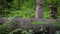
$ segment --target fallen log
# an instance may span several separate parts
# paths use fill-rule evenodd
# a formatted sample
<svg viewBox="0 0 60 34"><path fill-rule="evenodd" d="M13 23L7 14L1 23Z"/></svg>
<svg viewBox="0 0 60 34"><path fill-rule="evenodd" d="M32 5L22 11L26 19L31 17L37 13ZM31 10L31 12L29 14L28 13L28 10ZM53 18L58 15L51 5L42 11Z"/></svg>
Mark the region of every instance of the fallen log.
<svg viewBox="0 0 60 34"><path fill-rule="evenodd" d="M4 29L4 30L8 30L12 31L16 29L20 28L28 30L31 29L35 31L40 31L40 29L44 29L44 28L48 30L49 33L50 31L50 34L54 34L51 32L57 31L55 30L60 28L60 25L56 25L57 24L57 22L60 22L60 20L58 19L33 19L32 21L29 19L16 18L13 19L9 20L8 21L10 22L4 21L7 22L2 25L6 24L10 24L8 25L6 25ZM2 24L2 21L5 19L1 20L0 20ZM60 23L58 23L59 24L60 24ZM56 24L55 24L55 23L56 23Z"/></svg>

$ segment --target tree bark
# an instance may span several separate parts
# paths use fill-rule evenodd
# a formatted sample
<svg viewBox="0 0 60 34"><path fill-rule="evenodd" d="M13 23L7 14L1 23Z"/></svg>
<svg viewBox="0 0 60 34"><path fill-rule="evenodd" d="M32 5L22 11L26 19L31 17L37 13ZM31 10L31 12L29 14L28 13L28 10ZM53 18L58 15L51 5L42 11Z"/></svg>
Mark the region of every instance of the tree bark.
<svg viewBox="0 0 60 34"><path fill-rule="evenodd" d="M57 19L57 4L52 2L51 2L49 6L50 7L51 17L52 19ZM49 34L56 34L54 33L55 29L53 24L53 28L52 25L49 30ZM54 20L54 21L55 21L56 20ZM52 23L52 22L51 21L51 23Z"/></svg>
<svg viewBox="0 0 60 34"><path fill-rule="evenodd" d="M44 0L36 0L36 13L35 18L38 19L43 18L44 6Z"/></svg>
<svg viewBox="0 0 60 34"><path fill-rule="evenodd" d="M52 19L56 19L57 17L57 5L58 4L54 3L51 2L49 6L50 7L51 17Z"/></svg>

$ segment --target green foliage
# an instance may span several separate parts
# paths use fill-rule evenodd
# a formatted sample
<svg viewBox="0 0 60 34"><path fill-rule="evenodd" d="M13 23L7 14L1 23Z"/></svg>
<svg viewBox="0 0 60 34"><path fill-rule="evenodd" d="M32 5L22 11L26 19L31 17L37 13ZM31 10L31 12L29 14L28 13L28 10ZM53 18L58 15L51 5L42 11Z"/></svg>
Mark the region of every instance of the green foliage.
<svg viewBox="0 0 60 34"><path fill-rule="evenodd" d="M21 34L32 34L34 32L32 30L26 31L28 30L21 29L17 29L9 33L8 34L18 33L16 32L21 31Z"/></svg>
<svg viewBox="0 0 60 34"><path fill-rule="evenodd" d="M60 27L60 21L56 21L58 22L54 23L54 25Z"/></svg>
<svg viewBox="0 0 60 34"><path fill-rule="evenodd" d="M60 31L56 31L55 34L60 34Z"/></svg>
<svg viewBox="0 0 60 34"><path fill-rule="evenodd" d="M35 14L35 0L28 0L30 1L25 1L22 6L21 9L22 10L12 11L11 10L11 14L8 14L8 17L12 18L11 17L13 18L19 16L17 17L24 18L34 18Z"/></svg>
<svg viewBox="0 0 60 34"><path fill-rule="evenodd" d="M44 14L43 18L51 18L50 15L51 17L50 10L50 9L48 5L46 4L44 8Z"/></svg>
<svg viewBox="0 0 60 34"><path fill-rule="evenodd" d="M7 22L2 25L0 25L0 34L4 34L4 33L6 34L11 31L9 30L8 29L10 25L10 24L11 23Z"/></svg>
<svg viewBox="0 0 60 34"><path fill-rule="evenodd" d="M50 8L49 7L49 3L52 3L50 2L57 4L58 9L56 10L58 11L57 14L57 18L60 18L60 11L59 13L60 9L60 0L45 0L44 12L44 18L51 18Z"/></svg>
<svg viewBox="0 0 60 34"><path fill-rule="evenodd" d="M35 21L31 23L34 25L45 24L49 24L46 22L41 21L39 22Z"/></svg>
<svg viewBox="0 0 60 34"><path fill-rule="evenodd" d="M10 5L12 7L9 9L8 8L5 8L3 6L0 6L0 11L3 10L4 13L5 11L10 12L5 14L3 14L3 17L15 18L14 17L17 17L17 16L21 18L34 18L35 17L36 0L22 0L20 1L20 5L18 0L15 0L12 2L7 4ZM60 3L60 0L45 0L45 6L44 6L44 15L43 18L51 18L51 13L50 12L49 4L50 2L56 3L57 2L58 3L58 13L57 14L58 16L57 17L60 18L60 12L59 11L60 11L60 4L59 3ZM0 16L2 16L2 14L0 14ZM0 0L1 2L2 0ZM5 2L4 0L3 2ZM9 14L9 13L11 13Z"/></svg>
<svg viewBox="0 0 60 34"><path fill-rule="evenodd" d="M60 1L60 0L44 0L47 1L49 4L51 2L55 3Z"/></svg>

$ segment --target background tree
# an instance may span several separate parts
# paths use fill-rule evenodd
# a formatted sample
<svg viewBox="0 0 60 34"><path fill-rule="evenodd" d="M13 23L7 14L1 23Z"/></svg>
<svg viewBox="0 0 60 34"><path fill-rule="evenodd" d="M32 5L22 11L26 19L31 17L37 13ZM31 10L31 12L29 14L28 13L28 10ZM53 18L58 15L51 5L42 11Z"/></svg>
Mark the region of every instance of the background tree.
<svg viewBox="0 0 60 34"><path fill-rule="evenodd" d="M56 19L57 17L57 10L58 6L57 8L57 3L53 3L51 2L49 6L50 7L51 17L52 19Z"/></svg>

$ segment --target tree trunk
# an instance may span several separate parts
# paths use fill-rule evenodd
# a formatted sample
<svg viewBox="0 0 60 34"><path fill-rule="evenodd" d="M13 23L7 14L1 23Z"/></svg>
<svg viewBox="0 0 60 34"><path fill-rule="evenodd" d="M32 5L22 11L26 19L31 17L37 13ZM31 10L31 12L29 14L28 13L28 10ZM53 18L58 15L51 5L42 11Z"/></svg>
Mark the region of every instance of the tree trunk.
<svg viewBox="0 0 60 34"><path fill-rule="evenodd" d="M44 8L44 0L36 0L36 13L35 18L38 19L43 18L43 14Z"/></svg>
<svg viewBox="0 0 60 34"><path fill-rule="evenodd" d="M57 4L52 2L51 2L49 6L50 7L51 17L52 19L57 19ZM52 25L49 30L49 34L55 34L55 29L54 24L52 28ZM54 20L54 21L55 21L56 20ZM51 21L51 23L52 23L52 22Z"/></svg>
<svg viewBox="0 0 60 34"><path fill-rule="evenodd" d="M55 3L50 3L49 8L50 6L51 17L52 19L56 19L57 17L57 4Z"/></svg>

